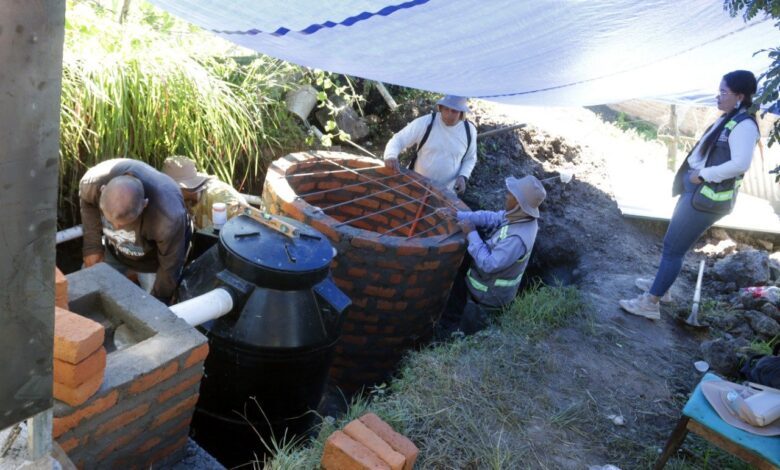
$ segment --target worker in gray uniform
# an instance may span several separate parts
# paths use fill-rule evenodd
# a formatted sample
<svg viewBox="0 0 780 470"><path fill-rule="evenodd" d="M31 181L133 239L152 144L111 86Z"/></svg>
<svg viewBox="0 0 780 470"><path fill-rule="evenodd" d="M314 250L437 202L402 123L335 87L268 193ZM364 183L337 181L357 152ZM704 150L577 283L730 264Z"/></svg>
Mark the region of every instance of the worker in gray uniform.
<svg viewBox="0 0 780 470"><path fill-rule="evenodd" d="M467 238L468 248L472 261L466 276L466 283L468 290L467 303L461 321L461 330L468 334L475 332L487 326L489 312L497 312L509 305L515 297L531 254L538 230L539 207L546 197L546 192L541 182L533 176L529 175L522 178L508 177L505 181L507 189L505 210L495 211L457 211L457 220ZM475 227L484 227L489 235L484 241Z"/></svg>

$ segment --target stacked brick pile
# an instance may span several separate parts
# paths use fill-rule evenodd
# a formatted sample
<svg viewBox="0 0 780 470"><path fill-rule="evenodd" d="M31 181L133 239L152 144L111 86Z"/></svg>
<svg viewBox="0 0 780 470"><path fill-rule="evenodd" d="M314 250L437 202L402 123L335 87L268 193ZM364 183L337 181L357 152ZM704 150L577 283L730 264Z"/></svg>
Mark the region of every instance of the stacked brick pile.
<svg viewBox="0 0 780 470"><path fill-rule="evenodd" d="M105 333L103 325L59 307L55 307L55 321L53 375L54 382L53 387L54 398L73 406L81 405L96 393L103 381L106 363L106 350L103 346Z"/></svg>
<svg viewBox="0 0 780 470"><path fill-rule="evenodd" d="M67 279L63 273L59 269L55 267L55 305L60 308L67 309L68 307L68 288Z"/></svg>
<svg viewBox="0 0 780 470"><path fill-rule="evenodd" d="M419 346L431 337L434 324L441 316L465 252L466 242L455 223L443 211L434 209L449 205L468 210L452 193L445 193L422 181L412 182L413 175L393 175L391 171L377 165L376 160L332 152L316 152L317 156L307 153L295 153L274 161L268 169L263 194L263 201L270 212L290 217L310 225L326 235L338 252L331 268L335 283L352 299L352 305L346 310L342 338L337 345L330 376L342 390L351 393L363 386L382 382L389 377L406 350ZM417 218L416 237L408 238L412 225ZM336 165L316 156L335 161ZM425 199L427 206L420 206Z"/></svg>
<svg viewBox="0 0 780 470"><path fill-rule="evenodd" d="M320 465L326 470L412 470L419 451L415 445L408 439L395 431L386 423L373 413L369 413L347 424L342 431L336 431L327 439Z"/></svg>

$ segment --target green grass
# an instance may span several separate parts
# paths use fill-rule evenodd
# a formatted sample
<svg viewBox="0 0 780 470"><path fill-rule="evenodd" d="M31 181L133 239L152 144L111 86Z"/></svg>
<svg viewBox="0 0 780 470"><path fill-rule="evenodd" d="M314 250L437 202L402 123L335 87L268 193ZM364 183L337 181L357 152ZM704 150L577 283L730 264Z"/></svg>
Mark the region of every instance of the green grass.
<svg viewBox="0 0 780 470"><path fill-rule="evenodd" d="M574 318L583 316L583 304L579 291L574 286L546 286L537 282L528 287L510 306L500 319L502 329L512 332L529 336L538 336L550 330L565 326Z"/></svg>

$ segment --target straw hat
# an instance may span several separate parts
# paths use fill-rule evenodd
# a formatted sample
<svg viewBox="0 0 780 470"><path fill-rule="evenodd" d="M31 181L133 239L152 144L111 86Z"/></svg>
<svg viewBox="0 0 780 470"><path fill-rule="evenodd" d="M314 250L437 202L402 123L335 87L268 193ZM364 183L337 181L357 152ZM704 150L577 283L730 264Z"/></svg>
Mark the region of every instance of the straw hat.
<svg viewBox="0 0 780 470"><path fill-rule="evenodd" d="M761 427L750 424L739 417L736 411L730 403L736 402L728 396L732 392L731 397L746 397L759 392L742 385L723 380L709 380L701 383L701 390L707 400L721 418L727 423L735 427L753 434L764 436L773 436L780 435L780 420L775 421L765 426Z"/></svg>
<svg viewBox="0 0 780 470"><path fill-rule="evenodd" d="M193 191L199 188L208 181L209 177L198 173L196 168L195 163L192 159L182 156L170 156L164 162L162 172L170 177L183 189Z"/></svg>
<svg viewBox="0 0 780 470"><path fill-rule="evenodd" d="M442 98L438 100L436 104L465 113L470 113L470 110L467 104L467 98L453 95L447 95Z"/></svg>
<svg viewBox="0 0 780 470"><path fill-rule="evenodd" d="M531 174L519 179L511 176L505 179L506 187L518 202L523 211L534 218L539 218L540 214L538 208L544 200L546 196L546 192L541 182Z"/></svg>

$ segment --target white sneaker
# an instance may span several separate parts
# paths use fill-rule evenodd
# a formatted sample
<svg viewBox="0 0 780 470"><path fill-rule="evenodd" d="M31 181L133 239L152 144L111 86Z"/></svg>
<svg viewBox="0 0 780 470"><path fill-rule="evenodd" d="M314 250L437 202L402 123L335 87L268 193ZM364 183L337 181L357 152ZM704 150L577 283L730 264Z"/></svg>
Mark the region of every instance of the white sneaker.
<svg viewBox="0 0 780 470"><path fill-rule="evenodd" d="M653 279L643 278L637 278L635 281L635 286L641 290L648 293L653 283ZM674 302L671 295L670 290L666 290L668 291L660 298L660 302L669 303Z"/></svg>
<svg viewBox="0 0 780 470"><path fill-rule="evenodd" d="M639 316L654 320L660 319L660 308L659 303L653 303L649 298L649 294L645 293L638 296L637 298L628 300L620 300L619 303L621 307L629 313Z"/></svg>

